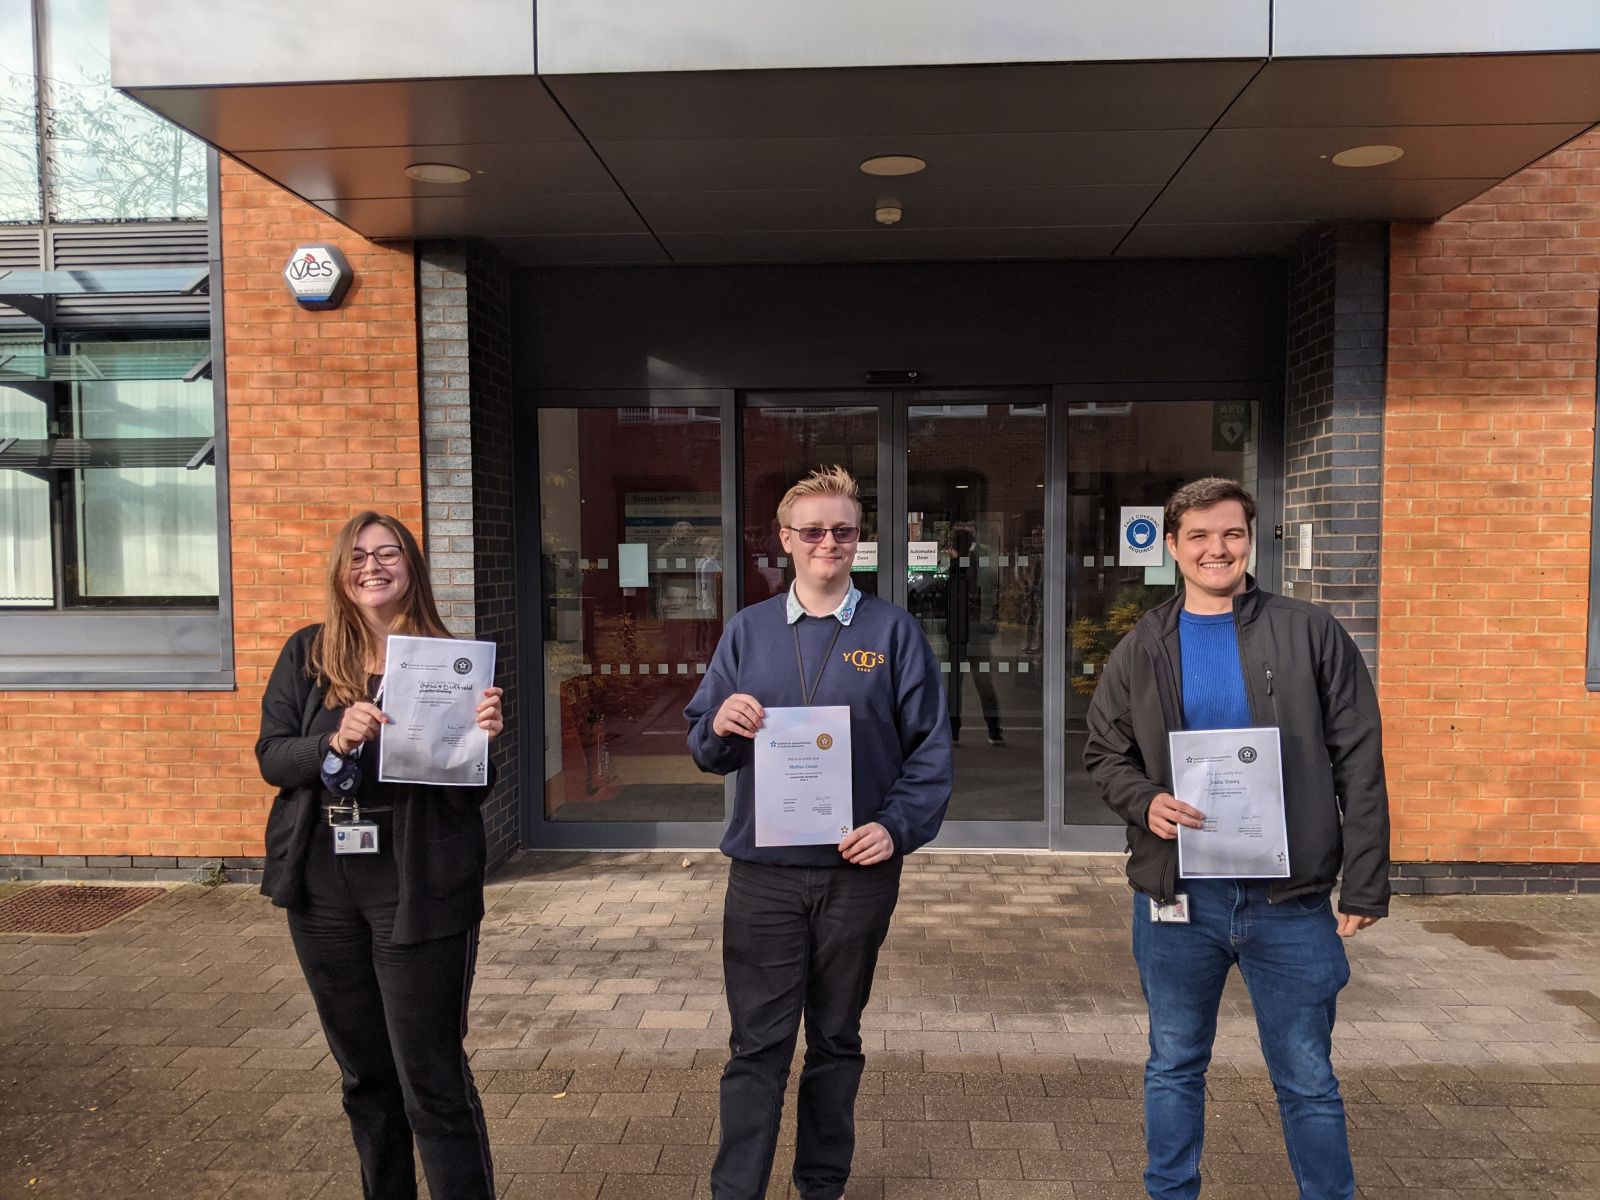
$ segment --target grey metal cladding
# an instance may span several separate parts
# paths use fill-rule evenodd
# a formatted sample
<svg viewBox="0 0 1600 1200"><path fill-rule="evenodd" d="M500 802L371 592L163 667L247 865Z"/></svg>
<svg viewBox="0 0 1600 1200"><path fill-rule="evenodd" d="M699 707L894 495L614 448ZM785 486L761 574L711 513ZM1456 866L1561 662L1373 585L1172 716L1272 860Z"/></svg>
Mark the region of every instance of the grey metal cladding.
<svg viewBox="0 0 1600 1200"><path fill-rule="evenodd" d="M534 73L532 0L326 0L111 0L113 85L122 88L509 75Z"/></svg>
<svg viewBox="0 0 1600 1200"><path fill-rule="evenodd" d="M538 0L539 72L546 74L602 73L650 70L743 70L755 68L840 67L1145 59L1262 58L1269 52L1270 0L1141 0L1137 4L1041 3L1037 0L806 0L673 0Z"/></svg>
<svg viewBox="0 0 1600 1200"><path fill-rule="evenodd" d="M201 221L163 226L143 224L92 226L54 225L50 230L53 266L59 270L79 268L204 265L208 262L208 224ZM127 324L143 326L200 327L210 323L210 298L204 293L185 295L164 294L63 296L57 302L56 321L59 328L102 327Z"/></svg>
<svg viewBox="0 0 1600 1200"><path fill-rule="evenodd" d="M42 242L43 230L38 227L0 228L0 271L39 270L43 263ZM18 332L31 334L37 331L39 324L0 301L0 332Z"/></svg>
<svg viewBox="0 0 1600 1200"><path fill-rule="evenodd" d="M1278 56L1496 54L1600 49L1600 7L1591 0L1408 0L1273 0L1272 54Z"/></svg>

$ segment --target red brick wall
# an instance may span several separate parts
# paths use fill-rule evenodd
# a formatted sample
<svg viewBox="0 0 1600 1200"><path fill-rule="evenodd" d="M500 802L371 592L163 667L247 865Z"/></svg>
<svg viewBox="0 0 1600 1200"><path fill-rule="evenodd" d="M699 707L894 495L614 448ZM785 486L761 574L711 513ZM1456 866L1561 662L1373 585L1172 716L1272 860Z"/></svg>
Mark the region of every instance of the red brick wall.
<svg viewBox="0 0 1600 1200"><path fill-rule="evenodd" d="M286 635L321 616L325 550L339 524L368 505L395 513L420 533L422 509L414 273L410 247L375 246L255 174L224 160L222 180L230 506L237 693L0 693L0 761L8 785L0 802L0 854L258 856L269 793L253 759L262 687ZM356 272L342 308L325 313L302 310L288 296L281 270L297 243L313 241L337 243Z"/></svg>
<svg viewBox="0 0 1600 1200"><path fill-rule="evenodd" d="M1600 273L1600 133L1578 139L1433 225L1396 225L1392 231L1381 603L1380 668L1397 857L1412 860L1600 862L1600 697L1584 690L1596 384L1597 277Z"/></svg>

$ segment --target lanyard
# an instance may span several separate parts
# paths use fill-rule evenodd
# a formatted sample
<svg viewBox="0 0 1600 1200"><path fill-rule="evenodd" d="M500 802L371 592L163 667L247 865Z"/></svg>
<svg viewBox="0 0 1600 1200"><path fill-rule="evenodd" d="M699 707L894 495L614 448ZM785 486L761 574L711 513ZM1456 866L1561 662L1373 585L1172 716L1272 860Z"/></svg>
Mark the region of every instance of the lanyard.
<svg viewBox="0 0 1600 1200"><path fill-rule="evenodd" d="M843 624L836 619L836 628L815 678L808 692L804 668L799 630L800 621L796 621L792 626L803 701L808 708L811 704L843 628Z"/></svg>

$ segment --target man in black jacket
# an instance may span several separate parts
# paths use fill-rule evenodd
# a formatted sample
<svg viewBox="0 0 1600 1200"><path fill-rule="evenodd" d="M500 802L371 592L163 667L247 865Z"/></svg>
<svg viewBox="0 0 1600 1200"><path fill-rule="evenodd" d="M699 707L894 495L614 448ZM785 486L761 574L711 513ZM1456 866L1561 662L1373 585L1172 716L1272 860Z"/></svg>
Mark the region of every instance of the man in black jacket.
<svg viewBox="0 0 1600 1200"><path fill-rule="evenodd" d="M1185 583L1180 595L1146 614L1110 656L1090 707L1085 762L1109 806L1128 823L1129 879L1134 890L1133 948L1150 1014L1150 1054L1145 1071L1146 1189L1157 1200L1191 1200L1199 1194L1205 1083L1225 976L1237 963L1252 996L1264 1056L1276 1091L1290 1162L1303 1198L1348 1200L1355 1192L1342 1101L1329 1059L1336 1000L1350 973L1341 941L1387 915L1389 832L1379 713L1370 676L1355 643L1333 617L1316 606L1261 592L1247 573L1255 514L1254 499L1234 480L1204 479L1180 489L1165 505L1166 541ZM1281 755L1289 872L1282 878L1179 878L1178 827L1202 828L1204 813L1173 795L1168 734L1176 731L1275 727ZM1337 916L1330 905L1330 890L1342 874Z"/></svg>

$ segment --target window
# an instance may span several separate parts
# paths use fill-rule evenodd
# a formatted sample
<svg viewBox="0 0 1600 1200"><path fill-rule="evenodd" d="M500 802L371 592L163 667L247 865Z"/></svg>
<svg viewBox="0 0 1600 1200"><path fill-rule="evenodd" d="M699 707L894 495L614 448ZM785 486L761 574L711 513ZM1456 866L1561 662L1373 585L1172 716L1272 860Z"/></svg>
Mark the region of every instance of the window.
<svg viewBox="0 0 1600 1200"><path fill-rule="evenodd" d="M112 221L201 218L206 212L206 161L204 145L115 91L110 84L108 0L44 0L46 54L45 135L51 219L61 221Z"/></svg>
<svg viewBox="0 0 1600 1200"><path fill-rule="evenodd" d="M101 222L204 219L207 212L207 158L205 145L113 90L110 80L108 0L0 0L0 223Z"/></svg>
<svg viewBox="0 0 1600 1200"><path fill-rule="evenodd" d="M41 217L41 188L39 156L37 85L35 74L33 17L29 0L0 0L0 222L37 223Z"/></svg>
<svg viewBox="0 0 1600 1200"><path fill-rule="evenodd" d="M118 605L212 607L218 596L217 510L212 385L199 369L210 354L210 340L204 338L133 341L79 340L63 343L49 357L14 358L48 379L0 388L0 468L0 505L0 607L57 608Z"/></svg>
<svg viewBox="0 0 1600 1200"><path fill-rule="evenodd" d="M0 605L18 607L53 607L55 600L54 576L51 551L51 489L48 477L34 472L0 469ZM48 432L47 408L36 397L17 387L0 386L0 444L13 437L23 441L45 440Z"/></svg>

